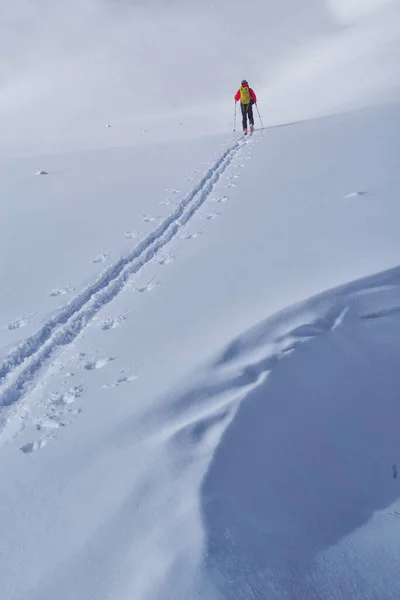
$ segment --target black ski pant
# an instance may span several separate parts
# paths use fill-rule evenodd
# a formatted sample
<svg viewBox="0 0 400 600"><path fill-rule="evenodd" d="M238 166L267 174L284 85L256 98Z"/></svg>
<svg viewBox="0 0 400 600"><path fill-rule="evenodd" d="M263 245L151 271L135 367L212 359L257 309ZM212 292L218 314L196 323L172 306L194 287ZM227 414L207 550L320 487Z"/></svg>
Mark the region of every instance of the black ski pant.
<svg viewBox="0 0 400 600"><path fill-rule="evenodd" d="M253 101L249 104L241 104L243 130L247 129L247 116L251 125L254 125L253 106L252 108Z"/></svg>

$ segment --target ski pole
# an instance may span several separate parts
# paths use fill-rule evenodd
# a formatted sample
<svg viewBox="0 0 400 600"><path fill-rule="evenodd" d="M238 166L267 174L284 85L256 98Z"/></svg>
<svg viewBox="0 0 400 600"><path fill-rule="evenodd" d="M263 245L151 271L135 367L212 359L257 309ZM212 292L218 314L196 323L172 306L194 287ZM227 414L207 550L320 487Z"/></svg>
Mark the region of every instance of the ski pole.
<svg viewBox="0 0 400 600"><path fill-rule="evenodd" d="M237 103L235 100L234 111L234 126L233 130L235 133L236 129L236 117L237 107Z"/></svg>
<svg viewBox="0 0 400 600"><path fill-rule="evenodd" d="M264 129L264 127L261 117L258 107L257 103L255 103L256 105L257 110L259 118L261 123L262 129Z"/></svg>

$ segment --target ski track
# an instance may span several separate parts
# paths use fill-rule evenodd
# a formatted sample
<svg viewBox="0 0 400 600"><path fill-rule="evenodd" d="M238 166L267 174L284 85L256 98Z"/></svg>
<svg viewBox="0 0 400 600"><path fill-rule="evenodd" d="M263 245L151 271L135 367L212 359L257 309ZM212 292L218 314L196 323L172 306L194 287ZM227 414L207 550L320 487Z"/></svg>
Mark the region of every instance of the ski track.
<svg viewBox="0 0 400 600"><path fill-rule="evenodd" d="M223 153L207 171L198 184L183 198L170 215L165 218L156 229L143 240L129 253L110 266L97 280L64 306L55 316L46 321L40 329L32 336L23 341L14 348L0 365L0 407L11 406L23 397L34 385L33 381L37 373L58 347L69 345L81 332L101 309L120 293L130 276L135 273L154 258L154 255L169 243L188 222L209 197L221 176L231 164L239 150L247 145L241 140L236 140Z"/></svg>

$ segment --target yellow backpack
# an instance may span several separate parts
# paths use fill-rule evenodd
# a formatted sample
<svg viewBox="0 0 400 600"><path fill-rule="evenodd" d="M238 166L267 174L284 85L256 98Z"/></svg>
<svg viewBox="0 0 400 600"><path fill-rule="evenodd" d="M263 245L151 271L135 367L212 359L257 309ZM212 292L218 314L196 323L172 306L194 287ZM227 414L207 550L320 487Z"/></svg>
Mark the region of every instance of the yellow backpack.
<svg viewBox="0 0 400 600"><path fill-rule="evenodd" d="M240 97L241 103L246 105L249 104L250 104L251 97L250 96L250 91L248 86L241 86L240 91Z"/></svg>

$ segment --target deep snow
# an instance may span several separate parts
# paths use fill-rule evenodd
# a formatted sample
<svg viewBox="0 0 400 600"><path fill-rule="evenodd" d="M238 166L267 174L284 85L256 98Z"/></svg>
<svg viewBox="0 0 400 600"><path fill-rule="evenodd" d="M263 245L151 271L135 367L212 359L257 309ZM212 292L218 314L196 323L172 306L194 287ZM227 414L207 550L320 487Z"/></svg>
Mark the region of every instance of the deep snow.
<svg viewBox="0 0 400 600"><path fill-rule="evenodd" d="M3 334L10 347L3 352L1 477L6 483L1 493L2 543L1 582L6 599L89 598L135 599L310 598L396 598L399 592L396 564L399 484L391 469L399 461L396 347L399 342L398 202L399 172L398 104L258 132L250 139L210 139L178 144L165 161L126 150L45 159L48 177L34 178L33 160L11 162L6 183L24 190L8 206L10 222L19 222L29 201L31 235L50 231L57 243L35 243L21 234L5 270L3 298L7 298ZM46 213L46 229L32 205L60 197L73 197L77 208ZM34 314L25 327L9 328L24 312ZM29 260L30 279L11 268ZM64 228L63 217L79 222L82 229ZM64 295L49 296L49 291L67 283ZM190 154L197 169L181 169ZM72 263L69 272L59 266L67 255ZM93 185L95 172L108 180ZM142 220L143 211L157 220ZM124 234L139 230L138 239Z"/></svg>
<svg viewBox="0 0 400 600"><path fill-rule="evenodd" d="M399 599L400 467L398 346L400 341L399 199L400 187L400 4L398 0L248 1L246 16L252 25L243 43L243 3L238 0L149 2L96 0L63 2L1 2L0 47L2 54L0 177L0 595L3 600L337 600ZM233 133L233 94L244 75L256 90L266 129L246 138Z"/></svg>

